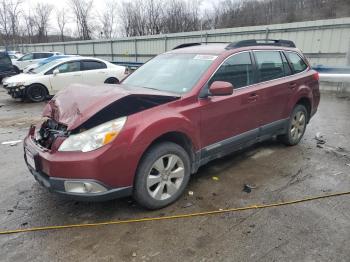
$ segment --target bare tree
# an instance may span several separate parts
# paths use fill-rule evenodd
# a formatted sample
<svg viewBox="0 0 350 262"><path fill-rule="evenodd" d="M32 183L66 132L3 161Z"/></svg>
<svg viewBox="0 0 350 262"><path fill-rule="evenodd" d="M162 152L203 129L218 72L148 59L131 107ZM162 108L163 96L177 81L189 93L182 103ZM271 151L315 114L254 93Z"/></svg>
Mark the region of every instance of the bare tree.
<svg viewBox="0 0 350 262"><path fill-rule="evenodd" d="M144 9L146 21L146 26L147 34L151 34L152 35L161 33L163 25L162 23L163 15L164 15L163 11L164 5L162 1L160 0L145 0L144 3Z"/></svg>
<svg viewBox="0 0 350 262"><path fill-rule="evenodd" d="M33 15L29 12L28 14L24 14L23 17L25 25L24 35L26 35L29 42L30 43L34 42L33 41L34 36L35 32L35 19Z"/></svg>
<svg viewBox="0 0 350 262"><path fill-rule="evenodd" d="M132 2L123 2L122 7L121 5L120 17L124 33L127 36L139 36L147 34L146 19L144 9L145 11L144 2L141 0L136 0Z"/></svg>
<svg viewBox="0 0 350 262"><path fill-rule="evenodd" d="M16 40L19 33L19 19L21 10L20 9L22 2L21 0L1 0L0 5L0 32L3 36L3 43L4 45L8 45L12 40L12 45L14 45Z"/></svg>
<svg viewBox="0 0 350 262"><path fill-rule="evenodd" d="M35 11L34 16L35 25L36 29L37 41L40 42L47 42L48 38L47 39L48 30L50 15L53 9L53 6L49 4L41 3L37 3L34 10Z"/></svg>
<svg viewBox="0 0 350 262"><path fill-rule="evenodd" d="M101 24L101 29L104 37L109 39L115 37L117 33L117 16L116 16L118 9L118 4L116 0L108 0L105 5L104 12L100 15L99 19Z"/></svg>
<svg viewBox="0 0 350 262"><path fill-rule="evenodd" d="M164 32L168 33L181 32L200 30L201 26L201 22L199 16L199 7L201 2L200 0L196 0L188 2L183 0L171 0L168 4L165 10L165 15L163 23L164 23Z"/></svg>
<svg viewBox="0 0 350 262"><path fill-rule="evenodd" d="M70 0L70 4L72 8L73 14L74 14L77 27L80 38L84 40L88 40L91 39L92 33L92 26L91 22L92 18L91 19L93 4L93 0Z"/></svg>
<svg viewBox="0 0 350 262"><path fill-rule="evenodd" d="M56 19L57 23L60 33L60 39L61 41L65 41L64 37L65 29L66 25L68 21L67 10L65 8L61 8L63 9L56 10Z"/></svg>

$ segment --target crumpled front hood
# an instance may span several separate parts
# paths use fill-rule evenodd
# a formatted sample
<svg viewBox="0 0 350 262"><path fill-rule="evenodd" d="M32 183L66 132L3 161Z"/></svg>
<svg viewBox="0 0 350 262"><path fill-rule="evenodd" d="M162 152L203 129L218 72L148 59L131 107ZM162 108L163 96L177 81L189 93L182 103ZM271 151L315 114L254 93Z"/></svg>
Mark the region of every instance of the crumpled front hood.
<svg viewBox="0 0 350 262"><path fill-rule="evenodd" d="M23 73L9 77L4 80L4 84L14 83L25 82L29 80L31 83L36 76L35 74L30 74Z"/></svg>
<svg viewBox="0 0 350 262"><path fill-rule="evenodd" d="M109 85L107 84L99 86L91 86L76 84L64 89L55 95L49 103L44 108L43 116L51 118L58 122L67 126L67 130L73 130L82 124L101 110L113 103L127 96L139 95L143 95L172 97L176 97L174 94L145 88L132 87L125 85Z"/></svg>

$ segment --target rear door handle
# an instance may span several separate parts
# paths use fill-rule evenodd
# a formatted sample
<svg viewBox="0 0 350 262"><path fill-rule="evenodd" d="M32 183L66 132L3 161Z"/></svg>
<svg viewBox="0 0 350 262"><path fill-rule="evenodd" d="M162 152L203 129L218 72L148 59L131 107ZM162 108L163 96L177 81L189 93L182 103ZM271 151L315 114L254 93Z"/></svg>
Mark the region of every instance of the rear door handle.
<svg viewBox="0 0 350 262"><path fill-rule="evenodd" d="M293 89L297 87L297 84L294 82L290 83L289 84L289 88L292 89Z"/></svg>

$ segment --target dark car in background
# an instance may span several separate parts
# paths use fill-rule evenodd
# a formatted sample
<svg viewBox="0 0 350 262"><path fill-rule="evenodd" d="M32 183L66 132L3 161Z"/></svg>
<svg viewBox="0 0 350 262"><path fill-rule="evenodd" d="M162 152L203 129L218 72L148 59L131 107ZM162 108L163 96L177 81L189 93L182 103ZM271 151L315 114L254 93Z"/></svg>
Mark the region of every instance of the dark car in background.
<svg viewBox="0 0 350 262"><path fill-rule="evenodd" d="M2 82L3 78L15 75L19 73L19 72L13 65L10 57L7 52L0 52L0 83Z"/></svg>

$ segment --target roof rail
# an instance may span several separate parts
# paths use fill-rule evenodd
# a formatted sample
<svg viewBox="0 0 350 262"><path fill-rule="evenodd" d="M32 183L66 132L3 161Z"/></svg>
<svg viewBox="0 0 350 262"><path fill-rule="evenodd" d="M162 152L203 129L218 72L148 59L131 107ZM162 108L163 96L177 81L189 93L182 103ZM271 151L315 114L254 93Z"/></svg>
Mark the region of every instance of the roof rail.
<svg viewBox="0 0 350 262"><path fill-rule="evenodd" d="M244 40L232 43L227 46L226 49L230 49L242 47L253 46L262 46L260 45L269 46L275 46L294 47L292 48L296 47L295 43L293 41L287 40L283 40L265 39L253 39L249 40Z"/></svg>
<svg viewBox="0 0 350 262"><path fill-rule="evenodd" d="M181 44L173 48L173 50L178 49L184 48L186 47L197 46L202 44L200 43L183 43L185 44Z"/></svg>
<svg viewBox="0 0 350 262"><path fill-rule="evenodd" d="M194 46L204 45L211 44L230 44L230 42L199 42L197 43L187 43L181 44L173 48L172 50L184 48Z"/></svg>

